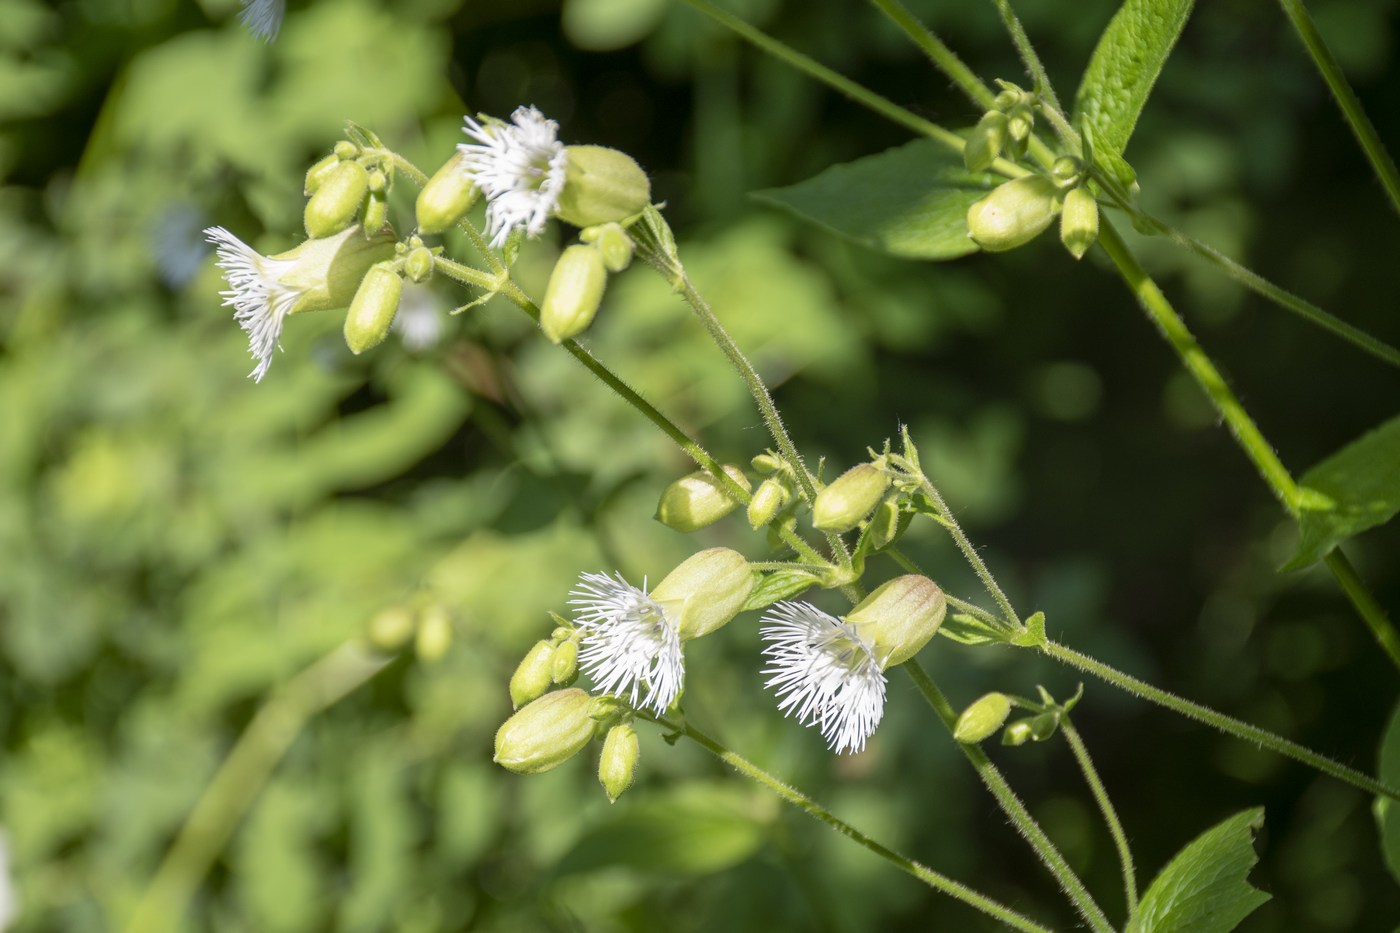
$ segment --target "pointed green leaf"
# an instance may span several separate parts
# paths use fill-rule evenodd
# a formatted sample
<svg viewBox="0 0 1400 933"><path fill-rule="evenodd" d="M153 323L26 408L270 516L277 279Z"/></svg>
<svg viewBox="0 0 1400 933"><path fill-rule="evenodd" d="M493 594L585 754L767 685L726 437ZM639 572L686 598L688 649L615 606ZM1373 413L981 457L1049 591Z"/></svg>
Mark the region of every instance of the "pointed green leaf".
<svg viewBox="0 0 1400 933"><path fill-rule="evenodd" d="M960 156L929 140L918 140L853 162L832 166L817 176L788 187L757 192L753 196L864 245L902 258L937 260L953 259L974 252L979 248L967 237L966 210L1003 179L965 170Z"/></svg>
<svg viewBox="0 0 1400 933"><path fill-rule="evenodd" d="M1383 856L1392 875L1400 881L1400 804L1388 798L1378 797L1374 805ZM1397 704L1383 737L1380 749L1378 779L1392 787L1400 786L1400 704Z"/></svg>
<svg viewBox="0 0 1400 933"><path fill-rule="evenodd" d="M774 603L797 595L816 584L816 579L812 573L799 570L781 570L770 573L758 575L755 585L741 611L747 611L765 608Z"/></svg>
<svg viewBox="0 0 1400 933"><path fill-rule="evenodd" d="M1129 933L1226 933L1271 897L1247 883L1247 875L1258 859L1253 847L1253 832L1263 824L1263 808L1253 808L1229 818L1202 834L1181 850L1154 880L1142 898L1137 911L1127 929Z"/></svg>
<svg viewBox="0 0 1400 933"><path fill-rule="evenodd" d="M1103 33L1086 69L1075 101L1075 119L1093 135L1095 160L1127 187L1133 183L1132 171L1121 158L1153 86L1180 34L1191 11L1193 0L1126 0Z"/></svg>
<svg viewBox="0 0 1400 933"><path fill-rule="evenodd" d="M1300 502L1300 538L1297 551L1284 569L1299 569L1325 557L1337 544L1365 530L1387 522L1400 511L1400 417L1396 417L1354 441L1304 474L1301 480L1303 496Z"/></svg>

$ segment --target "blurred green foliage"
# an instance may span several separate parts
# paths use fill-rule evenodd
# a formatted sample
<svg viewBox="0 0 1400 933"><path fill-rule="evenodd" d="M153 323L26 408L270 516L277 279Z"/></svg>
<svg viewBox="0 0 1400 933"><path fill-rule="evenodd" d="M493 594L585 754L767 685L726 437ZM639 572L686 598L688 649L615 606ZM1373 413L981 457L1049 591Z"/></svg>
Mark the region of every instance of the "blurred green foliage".
<svg viewBox="0 0 1400 933"><path fill-rule="evenodd" d="M838 473L907 422L930 470L1020 607L1045 610L1054 637L1369 770L1394 691L1391 671L1324 576L1276 573L1296 542L1280 513L1116 282L1090 258L1074 269L1053 244L935 267L872 254L745 199L905 141L902 132L747 49L681 5L652 0L459 4L456 0L294 0L278 41L265 47L238 26L235 0L0 1L0 694L0 809L23 899L22 931L119 929L209 778L268 693L396 602L445 604L454 615L455 647L434 666L406 658L311 724L261 793L183 919L187 930L982 929L990 925L740 782L702 753L643 729L640 784L609 808L585 758L542 777L516 778L489 763L509 673L583 569L657 578L699 545L767 553L739 515L687 539L650 520L657 494L690 466L650 428L499 300L450 320L436 348L413 352L393 340L361 359L344 350L336 314L293 318L269 377L258 385L196 231L217 222L269 253L292 246L300 225L302 174L354 119L430 171L450 154L463 113L537 104L574 140L625 148L652 172L696 283L772 383L799 443ZM1151 209L1393 343L1397 226L1277 11L1224 0L1196 11L1127 151ZM1192 836L1249 805L1267 808L1255 881L1274 895L1244 930L1392 930L1400 905L1362 796L1091 684L1077 715L1149 877ZM1072 916L900 679L868 754L835 761L760 694L755 626L743 620L690 649L689 716L883 842L1058 926ZM1394 414L1392 374L1278 313L1159 241L1134 242L1230 374L1287 463L1298 472ZM743 463L769 443L741 387L666 285L638 267L614 281L588 344L724 460ZM956 128L977 117L895 32L864 4L749 0L732 7L773 33L895 99ZM1117 865L1064 747L1050 743L996 756L1113 916ZM1330 0L1315 13L1386 140L1400 139L1393 0ZM991 690L1072 692L1075 676L1042 663L938 640L924 656L956 704ZM1017 5L1063 96L1073 86L1114 3ZM990 5L909 4L986 78L1021 75ZM1396 529L1385 526L1347 545L1384 605L1400 606ZM907 547L952 593L974 593L972 576L933 529L915 526ZM559 244L546 237L516 269L539 295ZM407 229L412 193L399 186L395 223ZM442 310L475 297L441 288Z"/></svg>

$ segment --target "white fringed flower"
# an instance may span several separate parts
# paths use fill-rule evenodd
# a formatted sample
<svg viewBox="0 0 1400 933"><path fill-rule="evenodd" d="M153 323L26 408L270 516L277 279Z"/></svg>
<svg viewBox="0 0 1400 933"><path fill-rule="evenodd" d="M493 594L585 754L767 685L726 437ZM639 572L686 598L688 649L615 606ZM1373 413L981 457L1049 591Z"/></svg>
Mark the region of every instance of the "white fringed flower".
<svg viewBox="0 0 1400 933"><path fill-rule="evenodd" d="M667 615L663 607L643 590L629 584L617 573L613 578L604 574L584 573L571 595L570 604L579 608L574 621L582 634L578 659L581 670L588 674L597 692L624 697L634 708L647 708L662 714L679 695L683 680L681 641L677 626Z"/></svg>
<svg viewBox="0 0 1400 933"><path fill-rule="evenodd" d="M467 173L487 199L487 228L493 247L500 248L514 229L522 227L531 238L539 234L556 208L565 183L567 155L564 145L557 140L558 125L532 106L516 108L509 123L490 119L484 125L469 117L465 118L464 133L478 142L459 144Z"/></svg>
<svg viewBox="0 0 1400 933"><path fill-rule="evenodd" d="M774 689L780 699L779 708L786 715L795 715L804 726L817 725L835 754L860 751L881 720L885 698L886 680L871 643L853 626L804 602L779 602L760 620L767 624L760 633L767 646L763 652L772 663L762 672L770 677L764 685Z"/></svg>
<svg viewBox="0 0 1400 933"><path fill-rule="evenodd" d="M276 38L285 14L285 0L242 0L243 11L239 18L254 36L267 42L271 42Z"/></svg>
<svg viewBox="0 0 1400 933"><path fill-rule="evenodd" d="M220 293L225 305L235 307L235 319L248 336L250 353L259 362L249 375L259 382L267 373L279 340L285 318L303 297L305 289L284 283L296 264L296 260L265 257L244 243L224 228L216 226L204 230L207 240L215 245L218 258L217 263L231 289Z"/></svg>

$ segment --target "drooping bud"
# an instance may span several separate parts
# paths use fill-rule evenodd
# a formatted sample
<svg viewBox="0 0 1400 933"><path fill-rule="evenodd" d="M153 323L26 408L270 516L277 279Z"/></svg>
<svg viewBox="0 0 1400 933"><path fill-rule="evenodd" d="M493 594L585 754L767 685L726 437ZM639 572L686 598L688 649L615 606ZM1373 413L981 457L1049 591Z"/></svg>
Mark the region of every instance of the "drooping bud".
<svg viewBox="0 0 1400 933"><path fill-rule="evenodd" d="M757 530L771 521L778 511L786 505L789 495L785 486L778 478L770 476L761 483L751 499L747 509L748 521L753 529Z"/></svg>
<svg viewBox="0 0 1400 933"><path fill-rule="evenodd" d="M946 599L942 591L932 580L918 575L904 575L886 582L871 593L845 617L871 643L883 669L895 666L914 656L936 633L946 614Z"/></svg>
<svg viewBox="0 0 1400 933"><path fill-rule="evenodd" d="M817 493L812 512L812 524L819 530L843 533L852 529L868 516L884 495L890 484L890 479L887 473L869 462L854 466Z"/></svg>
<svg viewBox="0 0 1400 933"><path fill-rule="evenodd" d="M990 252L1006 251L1023 245L1036 237L1048 227L1057 211L1056 186L1050 179L1040 175L1029 175L1006 182L969 207L967 217L969 235L982 248Z"/></svg>
<svg viewBox="0 0 1400 933"><path fill-rule="evenodd" d="M714 631L729 622L743 607L754 586L754 576L747 561L740 553L727 548L717 547L700 551L688 558L671 571L650 593L651 598L664 606L668 618L673 621L682 641L700 637Z"/></svg>
<svg viewBox="0 0 1400 933"><path fill-rule="evenodd" d="M424 246L419 245L410 250L405 260L404 267L404 275L410 281L416 284L421 284L425 282L431 277L435 262L432 252Z"/></svg>
<svg viewBox="0 0 1400 933"><path fill-rule="evenodd" d="M576 640L570 639L558 644L554 649L551 666L551 678L553 683L568 687L576 680L578 673L578 657L579 645Z"/></svg>
<svg viewBox="0 0 1400 933"><path fill-rule="evenodd" d="M634 251L634 242L619 223L610 223L586 228L579 233L581 242L596 245L603 256L605 265L610 272L617 273L625 270L630 264Z"/></svg>
<svg viewBox="0 0 1400 933"><path fill-rule="evenodd" d="M383 652L390 653L398 651L413 637L416 625L416 615L412 609L403 605L394 605L382 609L372 617L367 630L367 637L373 646Z"/></svg>
<svg viewBox="0 0 1400 933"><path fill-rule="evenodd" d="M571 338L585 330L594 318L601 302L606 283L607 274L601 253L594 246L576 244L564 249L552 273L540 309L540 326L545 335L555 344Z"/></svg>
<svg viewBox="0 0 1400 933"><path fill-rule="evenodd" d="M988 169L1005 148L1008 139L1007 116L999 111L988 111L980 120L969 136L963 151L964 164L969 171L979 172Z"/></svg>
<svg viewBox="0 0 1400 933"><path fill-rule="evenodd" d="M312 165L305 176L304 193L308 197L316 193L332 169L340 163L341 159L337 154L332 153Z"/></svg>
<svg viewBox="0 0 1400 933"><path fill-rule="evenodd" d="M347 346L357 355L379 344L387 336L398 308L403 286L402 279L388 262L371 267L357 290L344 322L343 332Z"/></svg>
<svg viewBox="0 0 1400 933"><path fill-rule="evenodd" d="M475 202L479 193L465 167L465 155L458 150L428 181L420 192L416 202L416 221L420 232L427 234L439 234L453 227Z"/></svg>
<svg viewBox="0 0 1400 933"><path fill-rule="evenodd" d="M352 223L362 204L368 189L368 174L365 167L354 161L341 161L329 170L304 208L304 224L308 235L313 238L329 237L344 230Z"/></svg>
<svg viewBox="0 0 1400 933"><path fill-rule="evenodd" d="M509 682L509 692L513 707L517 709L526 704L544 695L553 683L552 675L555 646L549 641L541 640L530 649L515 670Z"/></svg>
<svg viewBox="0 0 1400 933"><path fill-rule="evenodd" d="M645 173L631 157L619 151L599 146L568 146L565 180L555 212L562 219L576 226L585 227L622 221L641 212L650 202L650 183Z"/></svg>
<svg viewBox="0 0 1400 933"><path fill-rule="evenodd" d="M611 728L605 738L599 762L598 778L611 802L615 802L633 783L639 756L639 743L636 731L630 724L622 723Z"/></svg>
<svg viewBox="0 0 1400 933"><path fill-rule="evenodd" d="M279 279L279 284L300 294L300 300L290 309L289 314L345 307L351 302L366 274L375 263L392 257L394 253L394 239L392 231L384 231L372 238L366 238L358 226L353 226L332 237L307 240L290 251L269 258L290 263Z"/></svg>
<svg viewBox="0 0 1400 933"><path fill-rule="evenodd" d="M1096 241L1099 229L1099 210L1097 202L1091 193L1084 187L1078 187L1069 191L1065 197L1061 215L1060 228L1060 235L1062 243L1076 260L1080 259Z"/></svg>
<svg viewBox="0 0 1400 933"><path fill-rule="evenodd" d="M494 761L514 773L529 774L546 772L563 763L583 749L594 736L599 723L591 717L593 698L582 689L570 688L549 693L535 699L513 714L496 732Z"/></svg>
<svg viewBox="0 0 1400 933"><path fill-rule="evenodd" d="M672 529L686 533L692 532L716 522L737 508L739 502L727 493L709 472L701 470L684 476L667 486L659 500L655 518ZM723 465L723 471L747 492L751 487L749 480L737 465Z"/></svg>
<svg viewBox="0 0 1400 933"><path fill-rule="evenodd" d="M954 728L953 736L956 741L966 744L978 744L993 735L1005 722L1012 708L1010 700L1006 695L998 692L992 692L981 697L966 708L959 717Z"/></svg>
<svg viewBox="0 0 1400 933"><path fill-rule="evenodd" d="M420 663L431 664L442 659L450 649L453 636L451 615L446 608L438 604L434 604L425 609L419 621L415 644L415 651Z"/></svg>

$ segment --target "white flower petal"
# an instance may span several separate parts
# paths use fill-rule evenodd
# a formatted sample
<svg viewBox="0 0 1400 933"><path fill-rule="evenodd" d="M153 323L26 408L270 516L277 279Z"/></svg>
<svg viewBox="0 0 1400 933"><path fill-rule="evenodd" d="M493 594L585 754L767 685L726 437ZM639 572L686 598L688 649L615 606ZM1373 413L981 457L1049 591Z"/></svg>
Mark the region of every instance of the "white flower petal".
<svg viewBox="0 0 1400 933"><path fill-rule="evenodd" d="M490 120L484 125L469 117L464 118L464 132L477 143L459 144L468 174L487 200L487 229L493 247L500 248L514 229L521 228L532 238L540 233L555 209L564 186L567 155L565 147L557 139L558 125L532 106L516 108L509 123Z"/></svg>
<svg viewBox="0 0 1400 933"><path fill-rule="evenodd" d="M215 245L219 266L231 289L220 293L224 299L223 305L235 307L235 319L248 335L250 352L259 363L249 375L260 382L271 364L285 318L302 295L302 291L284 284L281 280L294 265L293 261L273 259L263 256L245 244L223 227L210 227L204 231L207 240Z"/></svg>
<svg viewBox="0 0 1400 933"><path fill-rule="evenodd" d="M613 577L585 572L571 594L570 604L578 607L574 621L581 633L579 665L594 683L595 691L622 697L633 706L663 713L679 695L683 681L682 651L678 631L661 606L642 589L631 586L618 574Z"/></svg>
<svg viewBox="0 0 1400 933"><path fill-rule="evenodd" d="M816 725L835 753L860 751L882 718L887 683L871 645L853 626L804 602L779 602L763 618L760 633L767 645L763 653L770 659L765 686L773 688L780 700L779 709L807 726Z"/></svg>
<svg viewBox="0 0 1400 933"><path fill-rule="evenodd" d="M276 38L285 14L285 0L242 0L244 9L239 18L254 36L267 42L271 42Z"/></svg>

